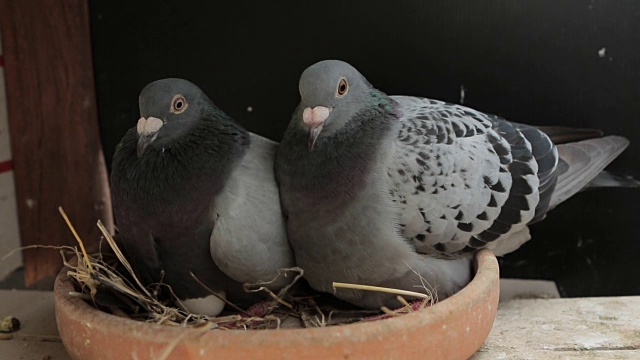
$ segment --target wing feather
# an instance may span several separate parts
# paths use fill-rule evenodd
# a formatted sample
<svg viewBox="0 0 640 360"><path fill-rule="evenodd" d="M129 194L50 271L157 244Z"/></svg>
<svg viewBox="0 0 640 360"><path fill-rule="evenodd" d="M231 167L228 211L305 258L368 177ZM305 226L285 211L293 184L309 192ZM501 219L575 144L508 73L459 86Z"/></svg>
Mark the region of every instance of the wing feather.
<svg viewBox="0 0 640 360"><path fill-rule="evenodd" d="M482 248L494 248L511 234L522 234L526 224L543 216L547 209L557 174L557 151L547 136L533 127L509 122L498 117L461 106L423 98L395 96L402 113L400 130L397 135L395 160L388 171L392 198L400 209L399 221L402 233L413 245L417 252L446 257L458 256Z"/></svg>

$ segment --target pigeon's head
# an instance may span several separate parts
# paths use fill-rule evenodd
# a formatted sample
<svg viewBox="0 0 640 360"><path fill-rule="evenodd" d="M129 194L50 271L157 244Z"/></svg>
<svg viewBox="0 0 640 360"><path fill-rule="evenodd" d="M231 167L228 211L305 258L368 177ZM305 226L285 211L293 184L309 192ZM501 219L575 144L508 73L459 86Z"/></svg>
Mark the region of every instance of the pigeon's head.
<svg viewBox="0 0 640 360"><path fill-rule="evenodd" d="M303 111L301 119L303 126L307 128L309 133L309 151L313 150L315 143L320 136L328 136L335 133L344 127L354 115L369 103L370 91L372 87L364 77L352 66L345 62L337 60L324 60L309 67L302 73L299 83L299 89L301 97L300 109Z"/></svg>
<svg viewBox="0 0 640 360"><path fill-rule="evenodd" d="M139 158L151 144L158 146L164 146L190 129L191 125L201 117L204 111L214 105L197 86L190 82L182 79L170 78L155 81L147 85L142 91L139 97L140 118L137 123L138 143L137 153Z"/></svg>

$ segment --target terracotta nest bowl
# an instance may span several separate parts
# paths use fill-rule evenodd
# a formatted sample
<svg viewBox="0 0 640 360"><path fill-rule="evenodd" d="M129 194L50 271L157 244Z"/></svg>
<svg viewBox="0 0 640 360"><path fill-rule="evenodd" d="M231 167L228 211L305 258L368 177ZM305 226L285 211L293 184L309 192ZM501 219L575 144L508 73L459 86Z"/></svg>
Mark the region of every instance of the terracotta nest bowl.
<svg viewBox="0 0 640 360"><path fill-rule="evenodd" d="M388 319L321 328L262 330L214 330L208 331L147 323L119 317L97 310L79 298L69 296L69 292L75 291L72 283L66 275L67 269L63 268L56 280L54 291L56 319L61 338L70 356L74 359L158 359L168 355L167 359L206 359L213 358L236 359L270 358L297 359L371 359L376 358L467 359L480 347L487 338L496 316L499 296L499 267L495 257L490 251L480 251L476 256L477 271L472 282L455 295L432 306L416 312Z"/></svg>

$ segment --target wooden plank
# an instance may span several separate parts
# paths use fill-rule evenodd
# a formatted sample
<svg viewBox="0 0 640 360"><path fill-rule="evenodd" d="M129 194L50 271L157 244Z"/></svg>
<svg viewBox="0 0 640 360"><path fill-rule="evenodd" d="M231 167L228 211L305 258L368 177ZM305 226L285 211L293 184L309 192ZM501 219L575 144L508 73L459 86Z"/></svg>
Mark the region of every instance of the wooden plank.
<svg viewBox="0 0 640 360"><path fill-rule="evenodd" d="M69 359L59 336L55 319L53 297L53 293L49 291L20 291L0 290L0 307L2 311L1 316L13 315L22 323L19 331L12 333L12 339L0 341L0 354L2 359L26 359L40 360L49 358L59 360Z"/></svg>
<svg viewBox="0 0 640 360"><path fill-rule="evenodd" d="M478 353L474 354L473 360L500 359L640 359L640 297L605 297L595 298L543 299L513 300L500 304L496 320L488 339Z"/></svg>
<svg viewBox="0 0 640 360"><path fill-rule="evenodd" d="M37 244L51 245L74 244L74 240L58 214L57 207L63 205L81 236L87 243L94 243L98 240L97 220L101 219L111 226L111 212L106 173L99 137L93 74L87 4L86 0L24 0L18 1L0 0L0 23L3 40L8 109L16 184L16 195L22 244L26 246ZM57 272L62 264L56 251L37 249L24 252L25 281L28 285Z"/></svg>

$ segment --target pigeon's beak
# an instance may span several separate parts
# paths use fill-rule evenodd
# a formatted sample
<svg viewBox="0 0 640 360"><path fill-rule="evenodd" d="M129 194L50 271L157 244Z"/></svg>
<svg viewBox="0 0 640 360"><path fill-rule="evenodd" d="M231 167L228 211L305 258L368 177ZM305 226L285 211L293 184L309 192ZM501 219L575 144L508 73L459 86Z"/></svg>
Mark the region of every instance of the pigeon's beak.
<svg viewBox="0 0 640 360"><path fill-rule="evenodd" d="M141 157L148 146L150 144L157 138L158 132L163 125L164 121L158 118L152 117L145 118L143 117L138 120L137 126L138 140L137 153L138 157Z"/></svg>
<svg viewBox="0 0 640 360"><path fill-rule="evenodd" d="M328 117L331 110L329 108L321 106L317 106L313 108L313 109L309 107L305 108L303 114L303 121L305 125L309 128L309 139L308 141L309 151L312 151L314 147L318 137L322 130L325 122Z"/></svg>

